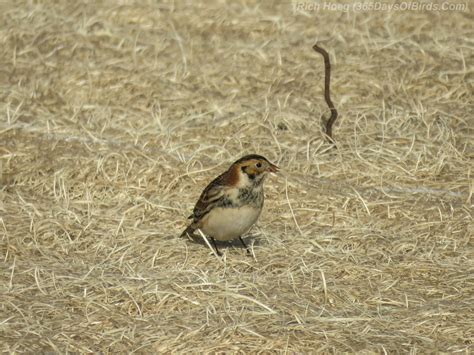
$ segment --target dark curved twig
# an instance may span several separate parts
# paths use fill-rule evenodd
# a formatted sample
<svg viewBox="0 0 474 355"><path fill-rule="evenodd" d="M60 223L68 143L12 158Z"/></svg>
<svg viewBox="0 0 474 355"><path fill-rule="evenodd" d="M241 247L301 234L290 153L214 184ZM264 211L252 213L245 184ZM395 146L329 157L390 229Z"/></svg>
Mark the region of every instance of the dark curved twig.
<svg viewBox="0 0 474 355"><path fill-rule="evenodd" d="M325 69L325 92L324 94L326 103L330 109L331 113L329 118L325 123L326 133L329 143L336 144L332 136L332 127L338 116L338 113L330 97L330 74L331 68L329 56L327 51L315 44L313 47L314 50L322 55L324 59Z"/></svg>

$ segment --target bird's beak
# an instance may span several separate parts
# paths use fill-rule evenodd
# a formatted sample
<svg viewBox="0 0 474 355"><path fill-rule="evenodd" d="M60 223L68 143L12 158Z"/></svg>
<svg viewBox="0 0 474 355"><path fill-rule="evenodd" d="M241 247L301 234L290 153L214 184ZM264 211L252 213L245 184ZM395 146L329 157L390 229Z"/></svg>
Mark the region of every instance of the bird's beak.
<svg viewBox="0 0 474 355"><path fill-rule="evenodd" d="M271 163L270 164L270 165L268 169L269 172L276 173L279 171L279 167Z"/></svg>

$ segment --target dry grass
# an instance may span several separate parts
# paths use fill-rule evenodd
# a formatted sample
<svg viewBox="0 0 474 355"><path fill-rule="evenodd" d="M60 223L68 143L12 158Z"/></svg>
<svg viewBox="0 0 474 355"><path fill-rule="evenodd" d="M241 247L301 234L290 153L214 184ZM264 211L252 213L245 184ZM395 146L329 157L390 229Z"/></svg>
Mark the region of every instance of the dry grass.
<svg viewBox="0 0 474 355"><path fill-rule="evenodd" d="M294 13L290 3L215 1L199 5L193 1L97 3L31 1L2 3L0 35L0 155L1 159L0 222L0 350L9 352L230 351L280 351L469 352L473 345L474 259L472 210L473 176L473 33L471 12L353 12L321 11ZM253 245L254 260L237 245L224 249L224 259L217 259L207 247L177 238L203 186L235 159L250 152L262 153L285 170L266 183L266 209L248 241ZM327 112L323 97L323 59L310 48L317 39L330 52L333 63L333 98L341 116L333 129L340 149L331 150L323 139L319 117Z"/></svg>

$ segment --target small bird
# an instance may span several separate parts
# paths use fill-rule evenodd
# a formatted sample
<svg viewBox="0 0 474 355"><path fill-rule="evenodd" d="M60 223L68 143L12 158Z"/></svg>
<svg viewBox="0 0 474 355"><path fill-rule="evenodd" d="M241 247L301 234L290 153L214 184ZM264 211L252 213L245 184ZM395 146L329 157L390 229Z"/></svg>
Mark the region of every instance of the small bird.
<svg viewBox="0 0 474 355"><path fill-rule="evenodd" d="M220 256L215 240L228 241L238 238L249 254L250 252L242 237L256 222L262 210L264 202L263 183L268 172L276 173L280 168L269 162L264 156L253 154L243 157L233 163L227 170L212 181L204 190L194 208L193 213L189 218L193 220L180 236L192 236L195 231L199 229L210 238L217 253Z"/></svg>

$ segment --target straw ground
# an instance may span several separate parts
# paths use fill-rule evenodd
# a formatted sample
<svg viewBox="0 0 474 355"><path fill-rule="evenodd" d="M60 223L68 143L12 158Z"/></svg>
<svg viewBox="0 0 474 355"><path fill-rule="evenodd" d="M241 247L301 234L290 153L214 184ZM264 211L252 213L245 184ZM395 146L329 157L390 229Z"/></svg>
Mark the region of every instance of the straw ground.
<svg viewBox="0 0 474 355"><path fill-rule="evenodd" d="M473 345L473 223L472 218L473 102L472 12L467 11L366 11L294 10L291 3L242 1L94 2L9 1L1 3L0 104L1 203L0 208L0 349L7 352L147 352L278 351L469 352ZM281 166L282 173L266 181L266 209L246 240L252 247L252 259L237 245L223 246L224 258L218 260L206 246L177 238L202 188L235 159L255 151ZM311 48L316 41L329 51L333 64L332 96L340 114L333 131L339 149L331 149L321 132L321 115L328 114L323 97L323 61Z"/></svg>

